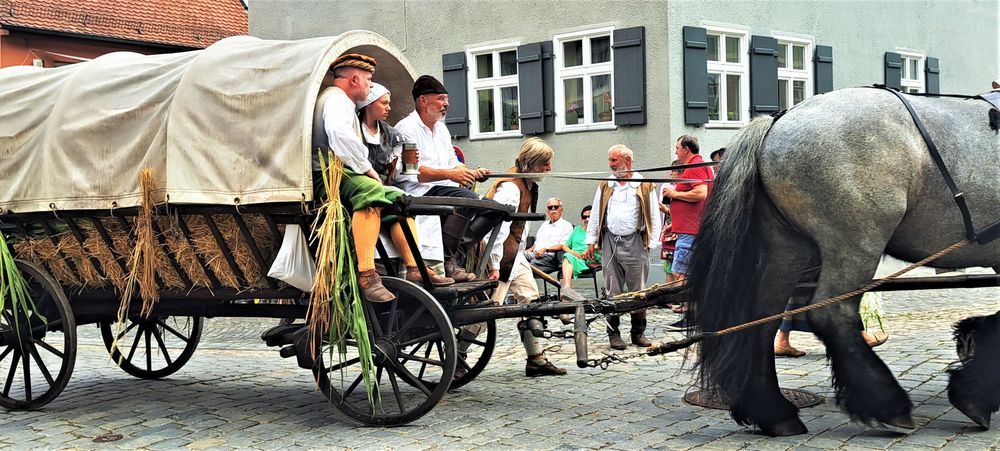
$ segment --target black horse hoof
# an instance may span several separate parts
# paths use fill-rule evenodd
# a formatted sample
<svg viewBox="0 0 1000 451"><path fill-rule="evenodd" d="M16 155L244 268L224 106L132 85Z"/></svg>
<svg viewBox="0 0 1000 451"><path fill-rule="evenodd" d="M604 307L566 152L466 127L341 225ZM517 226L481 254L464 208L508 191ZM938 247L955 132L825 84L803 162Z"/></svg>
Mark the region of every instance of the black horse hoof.
<svg viewBox="0 0 1000 451"><path fill-rule="evenodd" d="M762 432L767 435L773 437L777 437L799 435L807 433L808 430L804 424L799 419L795 418L795 419L783 421L772 425L761 425L760 427Z"/></svg>
<svg viewBox="0 0 1000 451"><path fill-rule="evenodd" d="M905 414L894 417L884 421L884 424L900 429L907 430L912 430L916 429L916 425L913 419L909 414Z"/></svg>
<svg viewBox="0 0 1000 451"><path fill-rule="evenodd" d="M991 418L992 412L979 406L973 405L965 405L967 406L956 405L955 407L982 428L986 430L990 429Z"/></svg>

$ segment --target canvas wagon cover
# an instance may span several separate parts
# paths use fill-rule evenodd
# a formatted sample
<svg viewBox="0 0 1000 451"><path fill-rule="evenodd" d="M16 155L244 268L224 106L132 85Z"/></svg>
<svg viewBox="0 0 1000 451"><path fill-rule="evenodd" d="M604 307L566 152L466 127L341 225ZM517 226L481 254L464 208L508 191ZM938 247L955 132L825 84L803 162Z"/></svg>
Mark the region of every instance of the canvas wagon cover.
<svg viewBox="0 0 1000 451"><path fill-rule="evenodd" d="M0 213L135 207L139 198L139 173L144 166L152 169L156 180L155 198L159 202L233 205L312 200L311 153L315 102L331 61L349 49L369 48L395 57L402 71L413 72L398 51L387 39L367 31L352 31L339 36L295 41L273 41L244 36L230 37L199 51L148 56L123 52L110 54L82 63L50 69L19 67L0 70Z"/></svg>

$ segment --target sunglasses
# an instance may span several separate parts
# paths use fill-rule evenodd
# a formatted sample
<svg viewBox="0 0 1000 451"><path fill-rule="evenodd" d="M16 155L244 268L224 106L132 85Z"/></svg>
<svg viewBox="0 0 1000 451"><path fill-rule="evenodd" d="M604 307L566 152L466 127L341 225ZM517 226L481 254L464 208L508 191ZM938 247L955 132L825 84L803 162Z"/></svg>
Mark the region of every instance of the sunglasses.
<svg viewBox="0 0 1000 451"><path fill-rule="evenodd" d="M585 215L587 216L582 216L582 219L585 220L589 220L591 216L589 215Z"/></svg>
<svg viewBox="0 0 1000 451"><path fill-rule="evenodd" d="M546 208L551 211L557 210L561 208L560 206L550 206L552 205L546 207Z"/></svg>

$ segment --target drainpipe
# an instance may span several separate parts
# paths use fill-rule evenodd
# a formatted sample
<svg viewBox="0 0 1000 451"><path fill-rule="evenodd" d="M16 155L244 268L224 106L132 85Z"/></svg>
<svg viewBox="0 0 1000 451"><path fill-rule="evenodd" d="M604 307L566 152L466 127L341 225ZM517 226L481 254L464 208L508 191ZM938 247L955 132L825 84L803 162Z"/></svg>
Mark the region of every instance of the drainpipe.
<svg viewBox="0 0 1000 451"><path fill-rule="evenodd" d="M3 66L2 52L3 48L3 40L2 38L9 35L9 30L4 29L1 25L0 28L0 68L4 67Z"/></svg>

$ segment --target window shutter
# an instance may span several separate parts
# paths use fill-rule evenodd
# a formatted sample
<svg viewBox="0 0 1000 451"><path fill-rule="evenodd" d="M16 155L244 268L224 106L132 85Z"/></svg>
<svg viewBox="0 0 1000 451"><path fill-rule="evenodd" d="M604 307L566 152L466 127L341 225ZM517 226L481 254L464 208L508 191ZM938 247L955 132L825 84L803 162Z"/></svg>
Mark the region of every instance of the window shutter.
<svg viewBox="0 0 1000 451"><path fill-rule="evenodd" d="M925 60L925 69L926 93L940 94L939 67L939 62L938 58L927 57Z"/></svg>
<svg viewBox="0 0 1000 451"><path fill-rule="evenodd" d="M700 125L708 122L708 85L707 62L707 34L704 28L685 26L683 30L683 39L684 51L683 55L684 69L684 100L685 124Z"/></svg>
<svg viewBox="0 0 1000 451"><path fill-rule="evenodd" d="M774 113L778 111L778 91L777 38L766 36L752 36L750 47L750 82L751 116Z"/></svg>
<svg viewBox="0 0 1000 451"><path fill-rule="evenodd" d="M518 74L518 86L520 130L523 135L537 135L554 130L553 110L552 55L552 41L546 41L522 45L517 48Z"/></svg>
<svg viewBox="0 0 1000 451"><path fill-rule="evenodd" d="M469 124L467 99L468 95L467 85L466 56L464 52L443 54L442 60L443 66L443 84L448 92L449 102L448 112L444 123L453 137L467 137L469 133Z"/></svg>
<svg viewBox="0 0 1000 451"><path fill-rule="evenodd" d="M822 94L833 90L832 51L832 47L829 46L815 45L814 64L814 90L815 94Z"/></svg>
<svg viewBox="0 0 1000 451"><path fill-rule="evenodd" d="M884 69L885 86L899 90L901 88L902 66L901 55L893 52L885 52Z"/></svg>
<svg viewBox="0 0 1000 451"><path fill-rule="evenodd" d="M613 35L614 67L614 102L615 124L620 126L625 125L641 125L646 123L646 85L644 27L637 27L614 30Z"/></svg>

